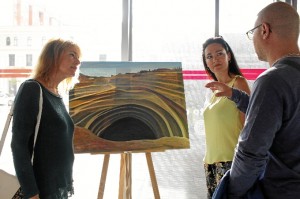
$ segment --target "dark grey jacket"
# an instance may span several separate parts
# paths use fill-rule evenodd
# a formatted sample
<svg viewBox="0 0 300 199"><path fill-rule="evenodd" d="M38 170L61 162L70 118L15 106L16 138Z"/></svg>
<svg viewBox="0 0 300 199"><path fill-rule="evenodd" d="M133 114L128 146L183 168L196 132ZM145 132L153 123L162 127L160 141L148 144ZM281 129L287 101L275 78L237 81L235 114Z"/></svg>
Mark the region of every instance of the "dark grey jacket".
<svg viewBox="0 0 300 199"><path fill-rule="evenodd" d="M249 106L246 113L245 127L241 133L234 160L232 166L229 182L229 198L242 198L265 168L265 174L262 183L263 190L267 198L276 199L292 199L299 198L300 194L300 96L300 57L289 58L285 58L274 64L274 66L262 73L254 83L252 93L250 97ZM287 63L286 60L291 60L297 63Z"/></svg>

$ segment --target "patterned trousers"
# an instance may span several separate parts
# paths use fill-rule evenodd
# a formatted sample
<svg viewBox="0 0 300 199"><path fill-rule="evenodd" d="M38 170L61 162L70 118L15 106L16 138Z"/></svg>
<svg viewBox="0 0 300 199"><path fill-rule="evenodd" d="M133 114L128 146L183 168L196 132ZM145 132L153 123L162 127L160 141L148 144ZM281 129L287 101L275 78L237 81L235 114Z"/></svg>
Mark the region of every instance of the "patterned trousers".
<svg viewBox="0 0 300 199"><path fill-rule="evenodd" d="M212 164L204 164L204 168L205 172L207 189L207 199L211 199L214 192L219 182L225 173L225 172L231 168L232 161L227 161L229 162L219 162Z"/></svg>

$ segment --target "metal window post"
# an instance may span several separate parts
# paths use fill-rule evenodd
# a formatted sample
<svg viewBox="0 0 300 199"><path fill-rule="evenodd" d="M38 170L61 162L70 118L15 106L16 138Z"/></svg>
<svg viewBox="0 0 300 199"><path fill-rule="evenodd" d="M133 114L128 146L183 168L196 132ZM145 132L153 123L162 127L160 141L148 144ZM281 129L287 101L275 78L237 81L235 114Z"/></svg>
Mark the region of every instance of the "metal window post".
<svg viewBox="0 0 300 199"><path fill-rule="evenodd" d="M216 37L219 36L219 0L215 0L215 35Z"/></svg>
<svg viewBox="0 0 300 199"><path fill-rule="evenodd" d="M123 0L123 9L122 26L122 30L121 49L121 60L124 61L132 61L132 0Z"/></svg>

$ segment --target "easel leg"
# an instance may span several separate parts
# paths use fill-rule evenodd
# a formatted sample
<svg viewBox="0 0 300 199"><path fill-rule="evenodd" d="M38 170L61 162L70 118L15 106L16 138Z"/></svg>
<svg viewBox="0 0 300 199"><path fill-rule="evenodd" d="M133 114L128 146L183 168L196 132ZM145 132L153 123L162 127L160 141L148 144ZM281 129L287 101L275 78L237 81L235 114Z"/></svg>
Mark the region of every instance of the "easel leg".
<svg viewBox="0 0 300 199"><path fill-rule="evenodd" d="M151 180L153 191L155 199L160 199L160 196L158 187L156 178L155 173L155 172L153 164L152 157L150 152L145 152L149 171L149 172Z"/></svg>
<svg viewBox="0 0 300 199"><path fill-rule="evenodd" d="M131 172L132 168L132 155L130 152L126 152L122 154L121 155L120 172L119 191L119 199L131 199L132 197L131 190L132 180L132 176Z"/></svg>
<svg viewBox="0 0 300 199"><path fill-rule="evenodd" d="M102 168L101 178L98 192L98 197L96 198L101 199L103 199L104 193L104 191L106 179L108 167L110 155L109 154L105 154Z"/></svg>

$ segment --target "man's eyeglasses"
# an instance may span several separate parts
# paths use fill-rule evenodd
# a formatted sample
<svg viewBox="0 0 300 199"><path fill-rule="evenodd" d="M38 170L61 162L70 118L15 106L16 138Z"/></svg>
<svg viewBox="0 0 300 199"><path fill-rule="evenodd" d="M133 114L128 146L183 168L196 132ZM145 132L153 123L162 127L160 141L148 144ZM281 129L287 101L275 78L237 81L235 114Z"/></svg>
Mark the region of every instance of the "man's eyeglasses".
<svg viewBox="0 0 300 199"><path fill-rule="evenodd" d="M256 29L260 27L261 26L263 25L261 24L257 26L250 30L246 32L246 34L250 41L251 40L253 39L253 34L255 30Z"/></svg>

